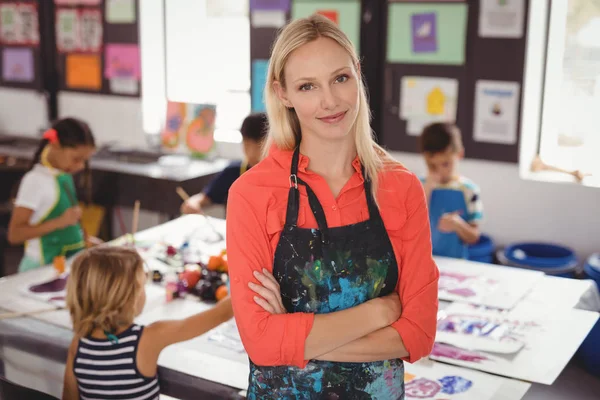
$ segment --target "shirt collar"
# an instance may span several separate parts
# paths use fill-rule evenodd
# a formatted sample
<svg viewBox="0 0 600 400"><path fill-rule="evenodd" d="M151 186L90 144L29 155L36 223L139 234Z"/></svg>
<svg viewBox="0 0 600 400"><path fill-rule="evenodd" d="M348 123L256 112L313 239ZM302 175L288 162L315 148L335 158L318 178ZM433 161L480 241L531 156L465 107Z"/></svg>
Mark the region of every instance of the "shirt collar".
<svg viewBox="0 0 600 400"><path fill-rule="evenodd" d="M281 149L274 144L273 144L269 150L269 154L280 166L288 171L290 170L294 150L285 150ZM306 156L301 153L299 154L298 172L307 173L307 168L309 164L310 159ZM361 182L364 179L362 171L362 166L358 154L352 162L352 165L361 178Z"/></svg>

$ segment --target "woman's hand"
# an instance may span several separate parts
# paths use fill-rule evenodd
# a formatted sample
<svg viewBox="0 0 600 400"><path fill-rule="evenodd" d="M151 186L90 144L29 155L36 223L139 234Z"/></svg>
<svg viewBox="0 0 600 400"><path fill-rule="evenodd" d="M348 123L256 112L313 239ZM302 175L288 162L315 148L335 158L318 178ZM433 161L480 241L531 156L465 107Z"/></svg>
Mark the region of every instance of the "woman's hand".
<svg viewBox="0 0 600 400"><path fill-rule="evenodd" d="M255 277L261 284L256 284L252 282L248 283L249 288L259 295L254 297L254 301L262 307L263 309L272 314L283 314L288 313L282 303L281 297L280 286L272 274L268 270L263 268L262 272L257 271L253 272Z"/></svg>

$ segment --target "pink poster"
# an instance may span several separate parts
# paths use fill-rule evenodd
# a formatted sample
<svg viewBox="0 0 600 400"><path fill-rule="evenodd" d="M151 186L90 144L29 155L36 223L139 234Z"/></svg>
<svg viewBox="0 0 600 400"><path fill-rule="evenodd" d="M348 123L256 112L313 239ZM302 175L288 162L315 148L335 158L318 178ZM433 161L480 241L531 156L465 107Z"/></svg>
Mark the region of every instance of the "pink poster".
<svg viewBox="0 0 600 400"><path fill-rule="evenodd" d="M134 78L139 80L141 76L140 55L139 46L134 44L106 44L105 63L105 77L109 79L114 78Z"/></svg>

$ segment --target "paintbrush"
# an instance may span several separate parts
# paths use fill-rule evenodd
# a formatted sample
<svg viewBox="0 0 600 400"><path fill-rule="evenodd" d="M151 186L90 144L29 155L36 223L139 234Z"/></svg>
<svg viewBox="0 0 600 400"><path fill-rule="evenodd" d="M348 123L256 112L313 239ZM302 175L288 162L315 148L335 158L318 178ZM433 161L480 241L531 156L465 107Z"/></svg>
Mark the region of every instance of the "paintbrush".
<svg viewBox="0 0 600 400"><path fill-rule="evenodd" d="M558 172L566 174L571 175L575 178L577 182L582 182L586 176L591 176L591 173L585 173L581 171L577 170L571 171L567 170L544 163L539 155L536 155L532 163L531 167L531 171L535 172L544 171L551 171Z"/></svg>
<svg viewBox="0 0 600 400"><path fill-rule="evenodd" d="M15 318L18 318L30 316L41 314L49 312L61 310L63 308L52 308L50 309L46 309L33 311L21 312L10 312L8 313L0 314L0 320Z"/></svg>
<svg viewBox="0 0 600 400"><path fill-rule="evenodd" d="M136 200L134 204L133 216L132 219L131 244L135 246L135 235L137 231L138 227L139 216L140 206L140 201Z"/></svg>
<svg viewBox="0 0 600 400"><path fill-rule="evenodd" d="M201 209L199 214L203 216L212 230L218 235L219 239L219 240L223 240L224 238L222 234L215 228L210 219L208 216L207 217ZM184 202L188 200L190 197L188 193L181 187L177 187L176 190L177 193Z"/></svg>

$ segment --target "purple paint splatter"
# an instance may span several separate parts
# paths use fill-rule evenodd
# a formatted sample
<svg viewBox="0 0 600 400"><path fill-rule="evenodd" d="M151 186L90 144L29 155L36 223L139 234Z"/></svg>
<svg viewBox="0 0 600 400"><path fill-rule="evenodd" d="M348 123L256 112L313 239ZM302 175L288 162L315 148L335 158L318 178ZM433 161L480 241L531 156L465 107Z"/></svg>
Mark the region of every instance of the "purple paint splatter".
<svg viewBox="0 0 600 400"><path fill-rule="evenodd" d="M434 396L439 393L442 387L438 382L424 378L419 378L412 380L405 385L405 391L406 397L411 398L418 398L425 399L430 398Z"/></svg>
<svg viewBox="0 0 600 400"><path fill-rule="evenodd" d="M444 344L439 343L435 343L432 351L431 355L435 357L441 357L470 362L477 363L488 360L490 359L483 354L478 352L465 350L455 347Z"/></svg>
<svg viewBox="0 0 600 400"><path fill-rule="evenodd" d="M463 297L472 297L476 295L476 292L469 288L459 288L455 289L447 290L448 293Z"/></svg>
<svg viewBox="0 0 600 400"><path fill-rule="evenodd" d="M48 293L59 292L65 289L67 280L67 276L63 277L59 277L47 282L41 284L30 286L29 290L34 293Z"/></svg>
<svg viewBox="0 0 600 400"><path fill-rule="evenodd" d="M443 393L452 395L465 392L469 390L472 386L473 382L459 376L446 376L438 380L442 386L442 391Z"/></svg>

